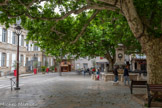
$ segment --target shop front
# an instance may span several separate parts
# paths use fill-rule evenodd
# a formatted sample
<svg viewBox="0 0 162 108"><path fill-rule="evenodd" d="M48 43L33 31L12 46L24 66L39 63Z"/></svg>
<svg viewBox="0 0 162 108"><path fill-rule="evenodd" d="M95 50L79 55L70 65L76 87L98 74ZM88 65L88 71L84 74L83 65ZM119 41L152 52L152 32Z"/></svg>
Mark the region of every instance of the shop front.
<svg viewBox="0 0 162 108"><path fill-rule="evenodd" d="M61 61L61 72L70 72L71 70L71 63L67 61L63 61L62 63Z"/></svg>

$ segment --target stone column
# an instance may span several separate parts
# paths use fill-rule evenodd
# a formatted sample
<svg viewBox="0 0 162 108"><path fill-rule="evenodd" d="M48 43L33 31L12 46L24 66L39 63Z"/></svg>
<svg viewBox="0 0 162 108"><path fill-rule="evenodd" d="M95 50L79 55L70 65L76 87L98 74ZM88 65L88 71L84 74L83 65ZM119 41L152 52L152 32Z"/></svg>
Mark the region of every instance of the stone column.
<svg viewBox="0 0 162 108"><path fill-rule="evenodd" d="M108 72L106 63L104 63L104 73L107 74Z"/></svg>
<svg viewBox="0 0 162 108"><path fill-rule="evenodd" d="M124 70L123 71L123 66L125 66L125 62L124 61L125 59L124 48L123 44L118 44L118 47L116 49L116 60L114 65L118 65L119 67L118 71L120 75L121 74L122 74Z"/></svg>
<svg viewBox="0 0 162 108"><path fill-rule="evenodd" d="M116 58L115 65L117 65L121 66L125 65L124 61L125 59L124 55L125 56L124 52L124 48L123 44L118 44L118 47L116 49Z"/></svg>

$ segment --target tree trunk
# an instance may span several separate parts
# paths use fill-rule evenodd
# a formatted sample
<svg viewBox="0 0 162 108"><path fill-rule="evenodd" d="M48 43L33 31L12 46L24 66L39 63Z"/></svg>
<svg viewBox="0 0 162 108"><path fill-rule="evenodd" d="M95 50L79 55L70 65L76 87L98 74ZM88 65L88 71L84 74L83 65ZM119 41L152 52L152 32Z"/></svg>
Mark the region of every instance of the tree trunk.
<svg viewBox="0 0 162 108"><path fill-rule="evenodd" d="M162 35L161 38L153 38L154 36L149 37L148 32L147 34L147 29L138 15L138 14L135 7L133 3L133 0L126 0L118 1L118 0L114 2L116 2L116 6L122 11L127 20L131 30L134 35L139 41L142 47L143 52L146 54L147 58L147 65L148 79L148 83L153 84L162 84ZM110 4L112 4L114 0L100 0L98 1L104 2Z"/></svg>
<svg viewBox="0 0 162 108"><path fill-rule="evenodd" d="M109 60L109 67L108 71L110 72L114 71L113 70L114 63L113 60Z"/></svg>
<svg viewBox="0 0 162 108"><path fill-rule="evenodd" d="M62 76L61 67L61 63L60 61L58 69L59 75L60 76Z"/></svg>
<svg viewBox="0 0 162 108"><path fill-rule="evenodd" d="M148 83L153 84L162 84L162 37L160 38L156 38L153 36L149 36L147 32L147 28L142 22L138 15L133 3L133 0L124 0L122 4L122 10L125 16L132 31L134 35L139 41L142 47L143 52L146 54L147 58L147 65L148 79Z"/></svg>
<svg viewBox="0 0 162 108"><path fill-rule="evenodd" d="M162 84L162 36L161 38L157 38L151 39L150 40L143 49L146 51L147 61L147 67L148 83L151 84Z"/></svg>
<svg viewBox="0 0 162 108"><path fill-rule="evenodd" d="M110 53L106 53L108 54L105 54L105 57L109 62L108 72L112 72L113 71L113 67L115 62L114 63L115 59L113 57L115 56L111 57Z"/></svg>

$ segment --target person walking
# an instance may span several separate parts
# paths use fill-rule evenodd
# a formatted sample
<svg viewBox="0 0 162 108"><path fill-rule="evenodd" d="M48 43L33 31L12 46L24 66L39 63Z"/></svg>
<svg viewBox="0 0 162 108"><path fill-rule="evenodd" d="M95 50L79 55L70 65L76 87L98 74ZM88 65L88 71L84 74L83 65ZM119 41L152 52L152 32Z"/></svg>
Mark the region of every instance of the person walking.
<svg viewBox="0 0 162 108"><path fill-rule="evenodd" d="M97 79L98 81L99 79L100 69L97 69L96 73Z"/></svg>
<svg viewBox="0 0 162 108"><path fill-rule="evenodd" d="M115 66L115 68L113 72L115 77L114 82L117 82L118 80L118 66Z"/></svg>
<svg viewBox="0 0 162 108"><path fill-rule="evenodd" d="M124 70L124 84L126 87L126 83L128 80L128 86L129 84L129 79L130 81L129 77L128 66L126 66Z"/></svg>
<svg viewBox="0 0 162 108"><path fill-rule="evenodd" d="M95 72L95 68L92 68L92 74L96 73Z"/></svg>
<svg viewBox="0 0 162 108"><path fill-rule="evenodd" d="M87 68L87 72L90 76L91 75L90 72L89 68Z"/></svg>

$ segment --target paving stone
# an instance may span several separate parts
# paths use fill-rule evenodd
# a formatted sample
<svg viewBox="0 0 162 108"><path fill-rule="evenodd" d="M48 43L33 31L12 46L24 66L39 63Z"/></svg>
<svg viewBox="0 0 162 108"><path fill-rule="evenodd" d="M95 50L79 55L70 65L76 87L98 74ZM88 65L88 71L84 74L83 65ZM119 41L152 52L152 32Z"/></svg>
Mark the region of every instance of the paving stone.
<svg viewBox="0 0 162 108"><path fill-rule="evenodd" d="M55 74L47 74L37 77L35 75L35 79L25 79L29 80L33 80L33 82L22 86L20 91L18 91L2 90L0 93L0 103L4 102L5 103L24 103L29 104L26 108L142 108L142 106L131 99L131 96L129 87L125 87L120 81L120 85L114 86L113 86L111 82L105 82L101 80L99 81L95 81L90 78L90 76L82 77L84 76L73 74L75 73L64 73L61 77L54 73ZM133 91L135 92L133 93L145 93L145 89L137 89ZM0 106L0 108L13 108L15 108L10 106L6 105L3 105L5 106ZM27 106L17 106L16 108L24 108Z"/></svg>

